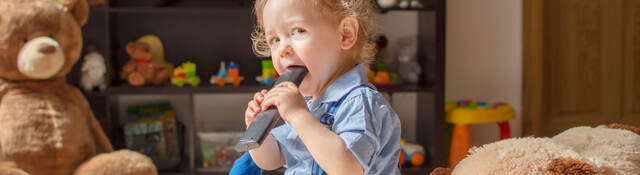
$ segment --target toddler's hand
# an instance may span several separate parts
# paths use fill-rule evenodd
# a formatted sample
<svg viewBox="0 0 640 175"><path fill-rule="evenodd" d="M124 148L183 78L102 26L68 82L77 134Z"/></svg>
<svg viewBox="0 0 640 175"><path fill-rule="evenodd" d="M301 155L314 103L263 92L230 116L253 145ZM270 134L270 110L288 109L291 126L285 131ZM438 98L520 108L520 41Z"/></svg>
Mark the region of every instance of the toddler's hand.
<svg viewBox="0 0 640 175"><path fill-rule="evenodd" d="M252 122L257 116L257 114L261 111L261 103L263 102L264 98L268 91L263 89L262 91L256 93L251 101L249 101L248 106L245 113L245 119L246 127L248 128Z"/></svg>
<svg viewBox="0 0 640 175"><path fill-rule="evenodd" d="M261 104L261 109L265 110L272 106L276 106L278 110L282 119L289 122L289 120L293 118L295 114L301 114L298 112L308 111L307 107L303 98L299 91L297 86L291 82L282 82L270 90L269 91L264 98Z"/></svg>

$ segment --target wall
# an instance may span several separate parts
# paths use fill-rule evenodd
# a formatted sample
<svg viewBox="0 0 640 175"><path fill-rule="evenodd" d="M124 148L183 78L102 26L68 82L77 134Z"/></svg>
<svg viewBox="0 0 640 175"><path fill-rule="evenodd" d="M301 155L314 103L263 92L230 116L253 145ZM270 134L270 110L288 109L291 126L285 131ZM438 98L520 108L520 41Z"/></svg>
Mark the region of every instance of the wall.
<svg viewBox="0 0 640 175"><path fill-rule="evenodd" d="M496 102L506 102L514 106L518 117L510 122L512 129L512 136L519 136L522 132L521 103L522 61L521 50L522 1L518 0L447 0L446 63L446 94L445 98L449 101L461 99L485 100L491 103ZM494 124L471 125L472 145L480 145L498 140L498 127Z"/></svg>

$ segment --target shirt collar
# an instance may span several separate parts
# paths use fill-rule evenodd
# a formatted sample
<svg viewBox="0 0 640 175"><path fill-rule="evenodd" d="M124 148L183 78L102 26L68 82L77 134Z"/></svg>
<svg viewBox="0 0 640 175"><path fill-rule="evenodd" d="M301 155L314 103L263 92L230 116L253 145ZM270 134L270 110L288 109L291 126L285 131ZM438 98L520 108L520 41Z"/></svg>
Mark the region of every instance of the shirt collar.
<svg viewBox="0 0 640 175"><path fill-rule="evenodd" d="M353 88L364 84L370 87L374 88L368 81L366 70L364 64L358 64L353 68L349 71L345 73L332 82L330 86L326 89L322 96L319 97L316 101L323 103L328 103L337 101L349 91Z"/></svg>

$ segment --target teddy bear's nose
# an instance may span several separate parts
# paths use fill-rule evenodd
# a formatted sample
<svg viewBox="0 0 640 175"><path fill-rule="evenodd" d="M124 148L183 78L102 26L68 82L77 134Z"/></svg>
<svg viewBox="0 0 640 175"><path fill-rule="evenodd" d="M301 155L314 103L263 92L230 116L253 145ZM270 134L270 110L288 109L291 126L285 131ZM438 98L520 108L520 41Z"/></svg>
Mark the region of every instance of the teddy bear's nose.
<svg viewBox="0 0 640 175"><path fill-rule="evenodd" d="M38 51L46 55L55 52L56 48L56 47L51 45L47 45L45 46L40 48Z"/></svg>

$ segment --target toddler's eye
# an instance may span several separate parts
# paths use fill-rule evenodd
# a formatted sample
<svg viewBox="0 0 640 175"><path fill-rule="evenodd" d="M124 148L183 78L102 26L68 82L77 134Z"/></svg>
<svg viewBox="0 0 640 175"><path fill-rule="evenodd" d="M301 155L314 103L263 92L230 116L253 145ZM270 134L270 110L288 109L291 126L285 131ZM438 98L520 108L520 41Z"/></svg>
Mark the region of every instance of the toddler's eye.
<svg viewBox="0 0 640 175"><path fill-rule="evenodd" d="M294 30L293 28L292 35L298 35L303 33L307 31L306 30L299 28L295 28Z"/></svg>
<svg viewBox="0 0 640 175"><path fill-rule="evenodd" d="M271 45L277 45L280 40L278 39L280 38L271 38L273 39L269 39L271 40L269 41Z"/></svg>

